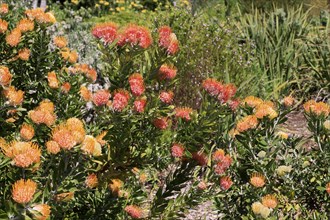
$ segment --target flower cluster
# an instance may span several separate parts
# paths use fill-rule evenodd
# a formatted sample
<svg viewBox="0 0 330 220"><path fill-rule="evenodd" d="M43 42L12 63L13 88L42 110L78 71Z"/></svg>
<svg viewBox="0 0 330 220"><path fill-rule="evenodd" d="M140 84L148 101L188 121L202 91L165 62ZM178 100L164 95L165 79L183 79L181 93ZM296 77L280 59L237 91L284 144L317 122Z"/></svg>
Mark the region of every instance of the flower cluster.
<svg viewBox="0 0 330 220"><path fill-rule="evenodd" d="M324 115L322 116L327 117L330 113L330 107L327 103L321 102L317 102L313 100L310 100L303 105L304 109L307 114L313 114L317 116L319 116Z"/></svg>

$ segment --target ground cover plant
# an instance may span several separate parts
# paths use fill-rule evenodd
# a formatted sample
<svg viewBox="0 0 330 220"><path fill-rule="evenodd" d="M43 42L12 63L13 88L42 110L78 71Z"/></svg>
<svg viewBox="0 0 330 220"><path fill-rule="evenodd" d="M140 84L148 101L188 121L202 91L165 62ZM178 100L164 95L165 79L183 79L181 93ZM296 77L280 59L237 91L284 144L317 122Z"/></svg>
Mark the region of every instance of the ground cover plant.
<svg viewBox="0 0 330 220"><path fill-rule="evenodd" d="M329 173L330 131L328 20L313 20L303 7L269 8L262 11L255 9L246 11L233 9L234 1L216 2L204 2L194 1L156 10L155 1L149 5L143 1L145 11L138 16L134 10L110 14L103 17L93 17L93 12L65 14L54 5L45 10L39 8L33 9L20 5L1 3L0 8L0 86L0 219L189 219L190 210L210 201L214 204L208 211L216 212L210 219L329 219L330 178ZM288 121L296 114L303 118L307 135L287 131ZM72 1L63 5L70 12L95 1ZM61 21L57 23L57 11ZM234 17L242 11L238 20Z"/></svg>

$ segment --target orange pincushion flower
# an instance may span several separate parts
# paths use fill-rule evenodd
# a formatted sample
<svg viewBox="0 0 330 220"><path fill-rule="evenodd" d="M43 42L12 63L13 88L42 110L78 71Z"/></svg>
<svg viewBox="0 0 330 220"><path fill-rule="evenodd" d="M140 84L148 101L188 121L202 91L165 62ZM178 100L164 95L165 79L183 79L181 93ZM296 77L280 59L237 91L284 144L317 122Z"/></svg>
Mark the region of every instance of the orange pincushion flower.
<svg viewBox="0 0 330 220"><path fill-rule="evenodd" d="M222 177L221 177L220 181L220 185L223 190L227 190L231 187L233 183L230 177L226 176Z"/></svg>
<svg viewBox="0 0 330 220"><path fill-rule="evenodd" d="M56 36L53 41L56 47L57 46L59 48L63 48L67 46L68 42L66 38L67 37L61 36Z"/></svg>
<svg viewBox="0 0 330 220"><path fill-rule="evenodd" d="M29 202L33 197L37 188L37 184L33 181L29 179L25 181L26 180L22 179L15 182L12 188L12 197L14 201L21 204L25 204Z"/></svg>
<svg viewBox="0 0 330 220"><path fill-rule="evenodd" d="M236 128L238 132L242 132L247 131L247 130L256 128L258 124L258 120L256 116L252 115L249 115L243 118L237 123Z"/></svg>
<svg viewBox="0 0 330 220"><path fill-rule="evenodd" d="M46 144L47 152L51 154L56 154L60 152L60 148L59 144L55 141L50 141L46 142Z"/></svg>
<svg viewBox="0 0 330 220"><path fill-rule="evenodd" d="M120 190L123 186L123 182L119 179L111 179L111 182L109 183L109 187L111 191L114 195L118 196L118 194Z"/></svg>
<svg viewBox="0 0 330 220"><path fill-rule="evenodd" d="M122 111L128 104L130 97L128 91L121 89L114 91L113 103L112 101L112 108L116 111Z"/></svg>
<svg viewBox="0 0 330 220"><path fill-rule="evenodd" d="M169 125L170 120L166 117L160 117L155 119L154 119L153 123L156 128L157 126L157 128L162 130L166 129Z"/></svg>
<svg viewBox="0 0 330 220"><path fill-rule="evenodd" d="M27 61L29 59L30 55L30 50L28 48L24 48L24 49L19 50L18 54L18 58L24 61Z"/></svg>
<svg viewBox="0 0 330 220"><path fill-rule="evenodd" d="M49 100L43 100L39 105L39 107L38 107L40 110L44 110L50 112L54 112L55 108L54 104Z"/></svg>
<svg viewBox="0 0 330 220"><path fill-rule="evenodd" d="M63 90L63 93L67 94L70 90L71 88L71 84L68 82L67 82L63 83L63 85L61 87L62 92Z"/></svg>
<svg viewBox="0 0 330 220"><path fill-rule="evenodd" d="M148 48L152 43L152 39L151 34L148 28L142 26L138 26L134 24L130 24L125 27L124 28L118 36L118 40L117 45L122 46L126 44L130 44L132 46L137 46L137 45L144 49Z"/></svg>
<svg viewBox="0 0 330 220"><path fill-rule="evenodd" d="M219 174L220 175L224 173L230 166L232 162L232 160L229 154L226 155L221 158L222 157L217 158L219 159L215 167L215 173Z"/></svg>
<svg viewBox="0 0 330 220"><path fill-rule="evenodd" d="M84 141L82 143L81 150L88 154L95 156L100 156L102 152L101 146L94 137L90 135L86 135Z"/></svg>
<svg viewBox="0 0 330 220"><path fill-rule="evenodd" d="M8 22L4 20L0 19L0 34L5 33L7 31L8 27Z"/></svg>
<svg viewBox="0 0 330 220"><path fill-rule="evenodd" d="M17 46L20 43L21 39L21 31L18 29L16 28L12 30L9 35L6 36L6 43L13 47Z"/></svg>
<svg viewBox="0 0 330 220"><path fill-rule="evenodd" d="M251 96L249 96L245 98L242 102L243 105L247 105L251 107L255 107L263 103L263 100L257 97Z"/></svg>
<svg viewBox="0 0 330 220"><path fill-rule="evenodd" d="M118 26L117 24L111 22L107 22L107 23L98 24L93 27L92 32L93 36L97 38L102 39L106 44L111 43L115 40L117 36L117 32Z"/></svg>
<svg viewBox="0 0 330 220"><path fill-rule="evenodd" d="M295 100L292 96L288 96L284 98L283 98L282 102L286 107L290 107L294 104Z"/></svg>
<svg viewBox="0 0 330 220"><path fill-rule="evenodd" d="M255 110L255 116L259 119L263 119L264 117L268 117L269 119L273 119L278 116L278 113L271 107L269 106L271 105L265 104L261 104L257 106Z"/></svg>
<svg viewBox="0 0 330 220"><path fill-rule="evenodd" d="M100 146L104 146L107 142L108 141L102 139L106 136L106 135L108 131L104 131L100 133L96 138L97 142L100 144L102 145Z"/></svg>
<svg viewBox="0 0 330 220"><path fill-rule="evenodd" d="M138 219L143 217L143 210L137 206L133 205L129 205L125 207L125 210L128 214L129 215L134 219Z"/></svg>
<svg viewBox="0 0 330 220"><path fill-rule="evenodd" d="M93 188L97 187L98 183L98 179L96 174L94 173L90 174L86 177L85 183L88 188Z"/></svg>
<svg viewBox="0 0 330 220"><path fill-rule="evenodd" d="M53 129L52 134L52 139L58 143L60 147L64 149L69 150L74 147L77 143L75 139L75 138L67 127L63 124L61 124Z"/></svg>
<svg viewBox="0 0 330 220"><path fill-rule="evenodd" d="M330 181L329 183L327 183L326 187L326 191L329 195L330 193Z"/></svg>
<svg viewBox="0 0 330 220"><path fill-rule="evenodd" d="M39 17L42 17L44 13L43 9L41 8L37 8L35 9L30 9L25 11L26 16L30 19L33 20Z"/></svg>
<svg viewBox="0 0 330 220"><path fill-rule="evenodd" d="M29 111L28 115L33 122L37 124L47 124L45 125L50 126L54 124L56 119L56 115L53 113L45 110L39 109L35 110Z"/></svg>
<svg viewBox="0 0 330 220"><path fill-rule="evenodd" d="M4 94L5 96L8 100L10 105L17 106L17 105L21 105L23 101L24 97L24 92L20 90L16 90L15 87L11 86L8 89L4 90Z"/></svg>
<svg viewBox="0 0 330 220"><path fill-rule="evenodd" d="M51 211L51 207L49 205L45 204L37 204L32 206L32 210L37 211L35 212L39 212L38 213L34 215L34 219L39 220L45 220L49 218Z"/></svg>
<svg viewBox="0 0 330 220"><path fill-rule="evenodd" d="M72 68L70 68L70 72L73 74L76 74L81 73L86 75L86 77L87 77L93 81L93 82L96 81L97 77L97 73L96 70L91 67L87 64L77 64Z"/></svg>
<svg viewBox="0 0 330 220"><path fill-rule="evenodd" d="M21 128L20 131L20 135L22 138L23 139L26 141L27 141L31 140L34 136L35 132L33 127L32 125L26 124L24 123Z"/></svg>
<svg viewBox="0 0 330 220"><path fill-rule="evenodd" d="M38 8L34 9L26 10L25 13L29 19L34 20L35 20L39 23L44 24L52 24L56 22L56 19L52 13L50 12L45 13L42 8Z"/></svg>
<svg viewBox="0 0 330 220"><path fill-rule="evenodd" d="M270 208L274 209L277 205L277 200L275 196L273 195L267 194L269 195L267 195L263 197L262 198L262 204L267 207Z"/></svg>
<svg viewBox="0 0 330 220"><path fill-rule="evenodd" d="M55 198L56 198L56 201L63 202L61 201L66 202L67 202L73 199L74 197L74 192L67 192L63 193L57 194Z"/></svg>
<svg viewBox="0 0 330 220"><path fill-rule="evenodd" d="M66 125L67 129L71 132L71 134L74 138L77 144L79 144L83 142L85 138L86 133L84 127L84 125L82 121L76 118L70 118L66 121Z"/></svg>
<svg viewBox="0 0 330 220"><path fill-rule="evenodd" d="M4 86L8 86L10 84L12 77L12 75L7 67L3 66L0 66L0 85Z"/></svg>
<svg viewBox="0 0 330 220"><path fill-rule="evenodd" d="M4 3L3 2L0 6L0 14L6 14L10 11L9 10L8 4Z"/></svg>
<svg viewBox="0 0 330 220"><path fill-rule="evenodd" d="M213 153L212 158L215 162L222 161L225 156L225 154L224 150L220 149L218 149Z"/></svg>
<svg viewBox="0 0 330 220"><path fill-rule="evenodd" d="M95 105L98 106L106 105L109 100L109 99L111 96L110 92L106 90L98 90L97 92L93 94L93 96L92 100Z"/></svg>
<svg viewBox="0 0 330 220"><path fill-rule="evenodd" d="M145 88L142 75L138 73L135 73L131 75L128 80L129 82L131 91L134 96L138 96L142 95L145 90Z"/></svg>
<svg viewBox="0 0 330 220"><path fill-rule="evenodd" d="M181 118L187 121L191 120L190 115L192 112L193 111L192 108L184 107L180 108L182 107L178 107L174 109L175 113L175 116L179 118Z"/></svg>
<svg viewBox="0 0 330 220"><path fill-rule="evenodd" d="M233 84L224 84L221 93L219 93L217 99L218 97L218 99L221 103L225 103L229 101L236 93L237 89L235 85Z"/></svg>
<svg viewBox="0 0 330 220"><path fill-rule="evenodd" d="M88 87L82 86L80 88L80 94L84 101L87 101L85 102L92 100L92 93L86 88Z"/></svg>
<svg viewBox="0 0 330 220"><path fill-rule="evenodd" d="M161 80L168 79L172 79L176 76L177 72L177 71L176 67L175 67L171 65L163 64L160 68L158 73L160 81Z"/></svg>
<svg viewBox="0 0 330 220"><path fill-rule="evenodd" d="M146 97L141 97L143 98L137 98L134 102L134 110L139 113L145 112L144 111L146 104L147 100Z"/></svg>
<svg viewBox="0 0 330 220"><path fill-rule="evenodd" d="M163 91L161 92L159 97L162 102L166 104L171 104L173 100L174 94L172 91Z"/></svg>
<svg viewBox="0 0 330 220"><path fill-rule="evenodd" d="M258 188L263 187L265 184L265 176L260 173L253 173L250 179L250 183L254 186Z"/></svg>
<svg viewBox="0 0 330 220"><path fill-rule="evenodd" d="M5 155L13 160L14 164L19 167L25 168L30 166L31 164L40 162L41 152L41 151L37 145L31 142L19 142L15 141L8 145L3 150Z"/></svg>
<svg viewBox="0 0 330 220"><path fill-rule="evenodd" d="M305 112L311 114L311 113L317 115L317 116L324 115L326 118L330 113L330 107L327 103L321 102L317 102L313 100L309 100L311 101L306 102L303 106L305 110Z"/></svg>
<svg viewBox="0 0 330 220"><path fill-rule="evenodd" d="M171 153L173 157L177 157L179 158L183 156L185 149L183 145L178 143L177 143L173 144L173 145L171 149Z"/></svg>
<svg viewBox="0 0 330 220"><path fill-rule="evenodd" d="M24 18L26 19L21 19L17 25L17 28L23 33L27 32L28 31L33 31L34 29L34 22L29 19L28 19Z"/></svg>
<svg viewBox="0 0 330 220"><path fill-rule="evenodd" d="M52 72L49 72L47 78L49 87L53 89L55 89L59 88L59 82L57 78L56 74L53 70Z"/></svg>
<svg viewBox="0 0 330 220"><path fill-rule="evenodd" d="M76 63L79 57L78 53L76 51L72 51L68 48L64 47L66 48L62 48L61 53L61 57L62 55L63 59L69 61L67 62L74 64L72 63Z"/></svg>

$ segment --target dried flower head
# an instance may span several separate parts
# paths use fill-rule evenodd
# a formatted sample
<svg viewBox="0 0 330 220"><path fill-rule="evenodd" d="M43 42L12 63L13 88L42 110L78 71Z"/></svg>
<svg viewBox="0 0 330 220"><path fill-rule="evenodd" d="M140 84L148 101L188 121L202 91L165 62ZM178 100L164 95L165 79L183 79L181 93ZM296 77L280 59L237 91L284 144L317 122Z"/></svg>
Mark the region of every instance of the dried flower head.
<svg viewBox="0 0 330 220"><path fill-rule="evenodd" d="M278 202L277 201L276 197L273 195L267 194L269 195L267 195L263 197L262 198L262 204L267 207L270 208L274 209L277 205Z"/></svg>
<svg viewBox="0 0 330 220"><path fill-rule="evenodd" d="M181 158L184 154L185 149L183 145L179 143L174 143L171 149L171 153L173 157L176 157Z"/></svg>
<svg viewBox="0 0 330 220"><path fill-rule="evenodd" d="M128 215L132 217L134 219L139 219L143 217L143 211L140 207L133 205L130 205L126 206L124 210L126 211Z"/></svg>
<svg viewBox="0 0 330 220"><path fill-rule="evenodd" d="M12 197L14 201L21 204L25 204L29 202L30 202L34 195L37 188L37 184L33 181L29 179L27 180L22 179L15 182L12 188Z"/></svg>
<svg viewBox="0 0 330 220"><path fill-rule="evenodd" d="M98 179L96 174L94 173L90 174L86 177L85 183L88 188L93 188L97 187L98 183Z"/></svg>
<svg viewBox="0 0 330 220"><path fill-rule="evenodd" d="M20 135L23 140L28 141L32 139L34 137L35 133L33 126L28 124L24 123L21 128L20 131Z"/></svg>
<svg viewBox="0 0 330 220"><path fill-rule="evenodd" d="M49 218L51 211L51 207L49 205L45 204L37 204L32 206L32 210L37 212L39 213L34 214L34 219L39 220L45 220Z"/></svg>
<svg viewBox="0 0 330 220"><path fill-rule="evenodd" d="M263 174L259 173L254 173L251 175L250 182L253 186L254 186L258 188L263 187L265 184L265 176Z"/></svg>

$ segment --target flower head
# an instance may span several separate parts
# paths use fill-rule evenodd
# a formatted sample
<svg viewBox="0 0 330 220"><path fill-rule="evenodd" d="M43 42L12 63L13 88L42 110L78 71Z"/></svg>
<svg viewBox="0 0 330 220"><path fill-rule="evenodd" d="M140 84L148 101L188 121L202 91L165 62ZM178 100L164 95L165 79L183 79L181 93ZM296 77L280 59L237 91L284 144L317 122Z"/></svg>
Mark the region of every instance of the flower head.
<svg viewBox="0 0 330 220"><path fill-rule="evenodd" d="M0 34L2 34L6 32L8 28L8 22L4 20L0 19Z"/></svg>
<svg viewBox="0 0 330 220"><path fill-rule="evenodd" d="M60 152L60 148L59 144L55 141L50 141L46 142L46 144L47 152L51 154L56 154Z"/></svg>
<svg viewBox="0 0 330 220"><path fill-rule="evenodd" d="M231 187L233 183L230 177L226 176L222 177L220 179L220 185L223 190L227 190Z"/></svg>
<svg viewBox="0 0 330 220"><path fill-rule="evenodd" d="M66 94L70 91L71 87L71 84L68 82L67 82L63 83L63 85L61 87L61 91Z"/></svg>
<svg viewBox="0 0 330 220"><path fill-rule="evenodd" d="M285 105L283 106L290 107L294 104L295 100L292 96L287 96L283 98L282 103Z"/></svg>
<svg viewBox="0 0 330 220"><path fill-rule="evenodd" d="M323 116L327 117L330 113L330 107L327 103L321 102L317 102L313 100L309 100L311 101L306 102L303 106L307 114L313 114L317 116L323 115Z"/></svg>
<svg viewBox="0 0 330 220"><path fill-rule="evenodd" d="M37 188L37 184L33 181L29 179L27 180L22 179L15 182L12 188L12 197L14 201L21 204L25 204L29 202L30 202L34 195Z"/></svg>
<svg viewBox="0 0 330 220"><path fill-rule="evenodd" d="M202 84L203 89L212 96L216 97L220 94L221 94L224 88L224 87L221 82L217 81L218 80L211 78L207 78L209 79L205 79Z"/></svg>
<svg viewBox="0 0 330 220"><path fill-rule="evenodd" d="M24 18L25 19L21 19L17 25L17 28L23 33L30 31L33 31L34 29L34 22L32 20Z"/></svg>
<svg viewBox="0 0 330 220"><path fill-rule="evenodd" d="M273 195L267 194L269 195L267 195L263 197L262 198L262 204L267 207L270 208L274 209L277 205L277 200L275 196Z"/></svg>
<svg viewBox="0 0 330 220"><path fill-rule="evenodd" d="M111 179L111 182L109 183L109 187L111 191L114 195L118 196L118 194L120 190L123 186L123 182L119 179Z"/></svg>
<svg viewBox="0 0 330 220"><path fill-rule="evenodd" d="M326 187L326 191L329 195L330 193L330 181L329 183L327 183Z"/></svg>
<svg viewBox="0 0 330 220"><path fill-rule="evenodd" d="M250 179L250 183L254 186L258 188L263 187L265 184L265 176L260 173L253 173Z"/></svg>
<svg viewBox="0 0 330 220"><path fill-rule="evenodd" d="M112 107L115 111L119 111L119 112L125 109L125 108L128 104L130 97L129 92L123 89L119 89L114 92L113 102L112 103Z"/></svg>
<svg viewBox="0 0 330 220"><path fill-rule="evenodd" d="M257 97L253 96L249 96L245 98L242 102L243 105L246 105L251 107L255 107L263 103L263 100Z"/></svg>
<svg viewBox="0 0 330 220"><path fill-rule="evenodd" d="M45 204L35 204L37 205L33 205L32 208L33 211L37 211L39 213L34 214L34 218L37 220L45 220L49 218L51 211L51 207L49 205Z"/></svg>
<svg viewBox="0 0 330 220"><path fill-rule="evenodd" d="M6 36L6 43L10 45L11 47L15 47L16 46L20 43L21 39L21 31L17 28L16 28L12 30L9 35Z"/></svg>
<svg viewBox="0 0 330 220"><path fill-rule="evenodd" d="M67 46L68 42L66 38L67 37L61 36L58 36L54 37L53 41L56 47L57 46L59 48L63 48Z"/></svg>
<svg viewBox="0 0 330 220"><path fill-rule="evenodd" d="M77 142L71 131L69 129L65 124L61 124L57 126L52 130L52 139L59 144L60 148L64 149L69 150L74 147L77 143Z"/></svg>
<svg viewBox="0 0 330 220"><path fill-rule="evenodd" d="M129 205L125 207L125 210L128 214L129 215L134 219L137 219L142 218L143 214L143 210L137 206L133 205Z"/></svg>
<svg viewBox="0 0 330 220"><path fill-rule="evenodd" d="M174 93L171 91L163 91L161 92L159 97L162 102L166 104L171 104L173 101Z"/></svg>
<svg viewBox="0 0 330 220"><path fill-rule="evenodd" d="M139 46L144 49L148 48L152 43L152 38L150 32L147 28L142 26L138 26L134 24L130 24L124 28L118 36L118 41L117 45L122 46L126 44L130 44L132 46Z"/></svg>
<svg viewBox="0 0 330 220"><path fill-rule="evenodd" d="M12 75L7 67L4 66L0 66L0 85L3 86L8 86L10 84L12 77Z"/></svg>
<svg viewBox="0 0 330 220"><path fill-rule="evenodd" d="M83 100L87 102L87 101L91 101L92 100L92 96L93 96L91 92L86 88L88 87L82 86L80 88L80 93L79 91L81 98L82 96Z"/></svg>
<svg viewBox="0 0 330 220"><path fill-rule="evenodd" d="M173 157L177 157L179 158L183 156L184 154L185 149L183 145L178 143L174 143L171 149L171 153Z"/></svg>
<svg viewBox="0 0 330 220"><path fill-rule="evenodd" d="M57 78L56 74L53 70L52 72L49 72L47 76L48 84L50 88L55 89L59 88L59 82Z"/></svg>
<svg viewBox="0 0 330 220"><path fill-rule="evenodd" d="M16 88L12 86L10 86L10 87L5 90L4 89L4 94L7 99L8 99L10 105L17 106L17 105L21 105L24 99L24 92L21 90L16 90Z"/></svg>
<svg viewBox="0 0 330 220"><path fill-rule="evenodd" d="M177 118L181 118L187 121L191 120L190 116L193 111L192 108L184 107L178 107L173 111L175 111L175 115Z"/></svg>
<svg viewBox="0 0 330 220"><path fill-rule="evenodd" d="M3 2L0 6L0 14L6 14L10 11L9 10L8 4L4 3Z"/></svg>
<svg viewBox="0 0 330 220"><path fill-rule="evenodd" d="M24 61L27 61L29 59L30 55L30 50L28 48L24 48L20 50L19 50L18 54L18 58Z"/></svg>
<svg viewBox="0 0 330 220"><path fill-rule="evenodd" d="M160 68L158 73L160 80L169 79L169 80L174 78L176 76L177 72L177 71L176 67L175 67L171 65L163 64Z"/></svg>
<svg viewBox="0 0 330 220"><path fill-rule="evenodd" d="M27 141L31 140L34 136L35 132L33 126L28 124L24 123L21 128L20 131L20 136L21 136L23 140Z"/></svg>
<svg viewBox="0 0 330 220"><path fill-rule="evenodd" d="M139 113L145 112L144 111L147 101L146 97L141 97L143 98L137 98L134 102L134 111L138 112Z"/></svg>
<svg viewBox="0 0 330 220"><path fill-rule="evenodd" d="M238 132L244 132L250 129L254 129L256 128L258 124L258 120L256 116L252 115L249 115L243 118L237 123L236 128Z"/></svg>
<svg viewBox="0 0 330 220"><path fill-rule="evenodd" d="M115 40L117 36L117 32L118 26L117 24L111 22L107 22L107 23L98 24L96 25L92 28L92 32L93 36L99 39L101 39L107 44L111 43Z"/></svg>
<svg viewBox="0 0 330 220"><path fill-rule="evenodd" d="M111 96L110 92L106 90L98 90L97 92L93 94L93 99L92 97L93 102L96 106L100 106L105 105L107 104Z"/></svg>
<svg viewBox="0 0 330 220"><path fill-rule="evenodd" d="M55 201L63 202L61 201L66 202L71 201L74 197L74 192L64 192L66 193L61 193L56 195L55 199L57 200Z"/></svg>
<svg viewBox="0 0 330 220"><path fill-rule="evenodd" d="M200 166L206 166L208 161L208 159L205 153L201 152L196 152L192 153L192 159L196 161Z"/></svg>
<svg viewBox="0 0 330 220"><path fill-rule="evenodd" d="M95 156L100 156L102 152L101 145L94 137L90 135L86 135L81 147L81 150L87 154L89 154Z"/></svg>
<svg viewBox="0 0 330 220"><path fill-rule="evenodd" d="M263 119L264 117L268 117L269 119L273 119L278 116L278 113L268 104L261 103L263 104L260 104L256 107L255 112L255 116L259 119Z"/></svg>
<svg viewBox="0 0 330 220"><path fill-rule="evenodd" d="M153 123L155 127L156 127L161 130L166 130L164 129L168 128L170 120L169 118L165 117L161 117L154 119Z"/></svg>
<svg viewBox="0 0 330 220"><path fill-rule="evenodd" d="M97 187L98 183L98 179L96 174L94 173L90 174L86 177L85 183L88 188L93 188Z"/></svg>
<svg viewBox="0 0 330 220"><path fill-rule="evenodd" d="M134 73L136 74L131 75L128 80L129 82L131 91L134 96L138 96L142 95L145 90L145 88L142 75L138 73Z"/></svg>

